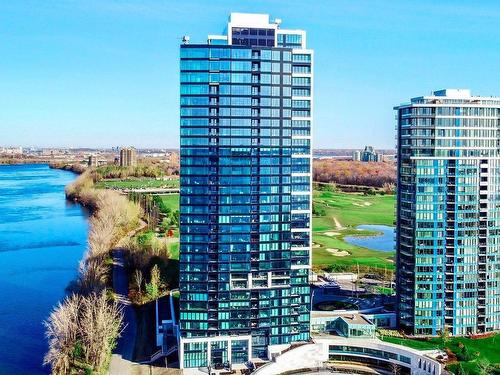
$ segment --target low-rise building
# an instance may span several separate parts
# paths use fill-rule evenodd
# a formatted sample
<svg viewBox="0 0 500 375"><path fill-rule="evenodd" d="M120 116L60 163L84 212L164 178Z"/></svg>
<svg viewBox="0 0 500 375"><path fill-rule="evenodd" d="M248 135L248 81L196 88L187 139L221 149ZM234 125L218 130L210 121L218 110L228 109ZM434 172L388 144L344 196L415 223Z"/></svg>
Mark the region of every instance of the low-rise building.
<svg viewBox="0 0 500 375"><path fill-rule="evenodd" d="M373 323L362 315L356 314L351 314L349 315L344 315L337 318L330 323L332 328L334 332L341 336L349 338L350 337L358 337L375 338L375 331L376 327Z"/></svg>
<svg viewBox="0 0 500 375"><path fill-rule="evenodd" d="M428 351L422 351L382 341L375 338L347 338L339 336L325 335L313 336L312 342L294 348L274 357L273 361L257 369L253 374L258 375L273 375L291 372L305 374L317 372L319 368L337 373L380 374L388 373L404 375L440 375L444 373L444 365L436 357L445 357L445 353L438 353L434 350Z"/></svg>

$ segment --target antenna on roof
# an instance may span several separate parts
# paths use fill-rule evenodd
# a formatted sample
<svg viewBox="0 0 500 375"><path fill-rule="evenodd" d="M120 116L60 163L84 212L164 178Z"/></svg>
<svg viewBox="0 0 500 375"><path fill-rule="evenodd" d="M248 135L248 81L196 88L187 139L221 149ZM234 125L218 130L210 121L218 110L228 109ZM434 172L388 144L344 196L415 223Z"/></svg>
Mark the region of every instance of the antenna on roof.
<svg viewBox="0 0 500 375"><path fill-rule="evenodd" d="M274 21L274 22L278 27L278 29L281 23L282 23L282 19L278 18L277 17Z"/></svg>
<svg viewBox="0 0 500 375"><path fill-rule="evenodd" d="M189 44L190 38L189 36L185 35L182 38L182 43L185 44Z"/></svg>

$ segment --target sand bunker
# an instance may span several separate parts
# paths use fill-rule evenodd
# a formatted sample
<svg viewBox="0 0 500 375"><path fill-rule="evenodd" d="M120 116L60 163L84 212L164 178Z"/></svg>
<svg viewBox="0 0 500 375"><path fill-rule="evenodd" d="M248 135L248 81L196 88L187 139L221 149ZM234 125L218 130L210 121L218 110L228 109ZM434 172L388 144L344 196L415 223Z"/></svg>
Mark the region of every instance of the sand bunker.
<svg viewBox="0 0 500 375"><path fill-rule="evenodd" d="M341 234L337 232L336 232L325 232L324 235L329 236L337 236Z"/></svg>
<svg viewBox="0 0 500 375"><path fill-rule="evenodd" d="M322 246L320 244L314 243L312 245L313 248L319 248Z"/></svg>
<svg viewBox="0 0 500 375"><path fill-rule="evenodd" d="M345 251L346 250L341 250L333 248L329 248L325 250L331 254L331 255L335 256L342 257L350 255L349 252Z"/></svg>
<svg viewBox="0 0 500 375"><path fill-rule="evenodd" d="M359 203L355 202L351 203L356 206L363 207L371 206L372 204L373 203L367 202Z"/></svg>

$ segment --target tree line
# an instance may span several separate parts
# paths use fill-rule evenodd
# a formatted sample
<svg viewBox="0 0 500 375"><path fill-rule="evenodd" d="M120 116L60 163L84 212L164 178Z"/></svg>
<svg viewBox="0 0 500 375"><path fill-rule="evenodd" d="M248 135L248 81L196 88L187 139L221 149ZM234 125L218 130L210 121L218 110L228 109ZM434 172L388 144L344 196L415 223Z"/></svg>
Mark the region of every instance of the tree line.
<svg viewBox="0 0 500 375"><path fill-rule="evenodd" d="M396 180L396 167L394 163L384 162L365 162L345 160L323 159L313 161L313 177L314 181L328 183L332 183L344 185L361 185L373 187L382 187L386 184L395 184Z"/></svg>

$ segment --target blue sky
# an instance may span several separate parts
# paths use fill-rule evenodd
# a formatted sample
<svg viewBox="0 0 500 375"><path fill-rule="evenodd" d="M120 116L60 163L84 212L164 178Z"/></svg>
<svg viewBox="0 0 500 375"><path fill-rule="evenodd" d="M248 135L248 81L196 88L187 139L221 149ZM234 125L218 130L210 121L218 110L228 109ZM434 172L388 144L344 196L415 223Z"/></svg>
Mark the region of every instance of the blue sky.
<svg viewBox="0 0 500 375"><path fill-rule="evenodd" d="M101 147L132 144L139 147L178 147L178 47L181 35L190 35L192 42L203 42L208 34L221 32L231 11L267 13L282 19L284 28L302 28L308 31L308 47L315 49L315 117L314 146L318 148L362 147L367 143L384 149L395 146L393 105L440 88L470 88L475 94L500 96L500 3L496 0L471 1L339 0L332 1L256 0L247 1L189 0L177 1L85 0L35 1L0 1L0 145L80 146Z"/></svg>

